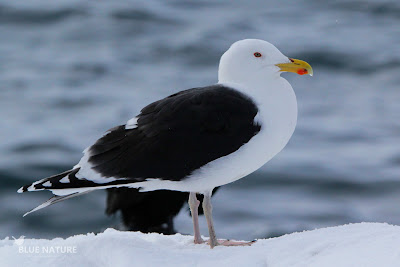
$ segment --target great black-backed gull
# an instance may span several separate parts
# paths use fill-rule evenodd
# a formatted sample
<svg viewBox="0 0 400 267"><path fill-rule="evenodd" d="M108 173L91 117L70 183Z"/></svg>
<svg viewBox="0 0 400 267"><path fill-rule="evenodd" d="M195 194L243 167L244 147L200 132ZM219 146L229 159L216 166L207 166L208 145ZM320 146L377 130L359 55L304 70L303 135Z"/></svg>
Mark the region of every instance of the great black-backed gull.
<svg viewBox="0 0 400 267"><path fill-rule="evenodd" d="M199 203L196 197L196 192L204 195L203 207L208 226L210 238L208 242L212 249L215 245L247 245L251 243L220 241L216 239L212 218L211 194L214 188L237 180L255 171L267 162L283 149L294 132L297 120L297 101L291 85L279 75L285 71L313 75L311 66L303 61L286 57L273 45L265 41L253 39L246 39L234 43L222 56L220 61L217 84L182 91L151 104L142 109L139 115L124 124L111 129L91 146L84 150L84 154L80 162L69 171L43 179L21 188L17 192L51 190L56 196L26 214L58 202L95 190L116 187L133 187L145 191L164 189L189 192L189 204L193 218L195 243L203 243L199 229L197 211Z"/></svg>

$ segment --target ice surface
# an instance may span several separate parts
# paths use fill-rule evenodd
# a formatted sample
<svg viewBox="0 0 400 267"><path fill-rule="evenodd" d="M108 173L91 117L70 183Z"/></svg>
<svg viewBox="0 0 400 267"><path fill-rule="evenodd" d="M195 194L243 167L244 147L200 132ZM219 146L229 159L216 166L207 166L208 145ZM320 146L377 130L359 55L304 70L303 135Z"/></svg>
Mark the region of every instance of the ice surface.
<svg viewBox="0 0 400 267"><path fill-rule="evenodd" d="M400 266L400 227L381 223L359 223L290 234L275 238L258 240L252 247L217 247L211 250L207 245L193 245L193 237L178 234L171 236L166 236L158 234L144 234L137 232L123 232L112 229L108 229L102 233L96 234L77 235L66 239L57 238L52 240L21 238L16 240L9 238L0 241L0 266L149 266L297 266L317 267L374 266Z"/></svg>

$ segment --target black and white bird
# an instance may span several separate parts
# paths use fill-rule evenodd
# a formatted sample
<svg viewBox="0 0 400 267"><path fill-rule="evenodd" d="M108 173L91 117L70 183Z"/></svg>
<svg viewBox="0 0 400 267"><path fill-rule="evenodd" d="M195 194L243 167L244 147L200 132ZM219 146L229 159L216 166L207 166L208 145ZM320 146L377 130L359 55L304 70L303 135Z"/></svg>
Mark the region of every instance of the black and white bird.
<svg viewBox="0 0 400 267"><path fill-rule="evenodd" d="M55 196L28 213L35 211L60 201L96 190L114 187L129 187L138 188L142 191L150 191L163 189L189 192L189 204L193 218L195 243L203 243L200 233L197 213L199 202L196 198L196 192L204 195L203 207L208 226L210 238L208 242L211 248L217 245L249 245L249 242L240 242L216 240L212 217L211 195L214 188L240 179L257 170L284 148L294 131L297 120L297 103L295 94L289 82L279 75L284 71L312 75L312 67L303 61L286 57L273 45L263 40L247 39L234 43L222 56L220 60L217 84L185 90L172 95L148 105L141 110L140 114L121 125L111 129L91 146L85 149L82 159L69 171L43 179L21 188L17 192L51 190Z"/></svg>

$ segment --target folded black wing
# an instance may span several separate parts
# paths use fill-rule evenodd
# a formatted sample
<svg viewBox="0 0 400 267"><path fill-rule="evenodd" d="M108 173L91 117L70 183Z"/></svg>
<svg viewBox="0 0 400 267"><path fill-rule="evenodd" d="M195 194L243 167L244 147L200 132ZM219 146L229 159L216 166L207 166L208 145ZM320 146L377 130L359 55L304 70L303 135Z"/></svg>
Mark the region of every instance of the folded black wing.
<svg viewBox="0 0 400 267"><path fill-rule="evenodd" d="M260 131L261 126L253 122L258 110L252 100L236 90L220 85L190 89L170 96L146 106L137 117L137 127L127 127L123 125L116 127L90 147L88 151L89 157L88 161L93 169L104 177L123 178L136 181L142 181L147 178L157 178L169 180L180 180L207 163L236 151ZM85 178L90 180L90 176Z"/></svg>

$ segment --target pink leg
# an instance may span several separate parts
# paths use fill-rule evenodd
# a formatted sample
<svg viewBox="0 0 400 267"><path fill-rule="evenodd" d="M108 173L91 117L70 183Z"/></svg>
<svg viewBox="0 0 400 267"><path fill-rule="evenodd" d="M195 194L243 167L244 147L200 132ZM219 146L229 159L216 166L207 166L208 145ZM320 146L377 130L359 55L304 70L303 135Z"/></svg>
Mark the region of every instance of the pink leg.
<svg viewBox="0 0 400 267"><path fill-rule="evenodd" d="M200 232L198 218L198 209L200 202L201 201L198 201L196 197L196 193L192 192L190 192L189 197L189 201L188 201L191 212L193 222L194 232L194 243L196 244L200 244L204 243L204 242L201 237Z"/></svg>
<svg viewBox="0 0 400 267"><path fill-rule="evenodd" d="M212 216L212 212L211 197L212 191L209 192L204 194L203 204L203 208L204 214L206 218L209 232L210 238L208 242L207 242L210 246L210 248L213 248L218 245L214 228L213 223Z"/></svg>
<svg viewBox="0 0 400 267"><path fill-rule="evenodd" d="M213 248L218 245L227 246L249 246L256 242L254 241L249 242L245 241L223 240L217 240L213 224L212 215L211 195L212 191L208 193L204 194L203 205L204 214L206 218L208 226L210 238L207 242L210 246L210 248Z"/></svg>

